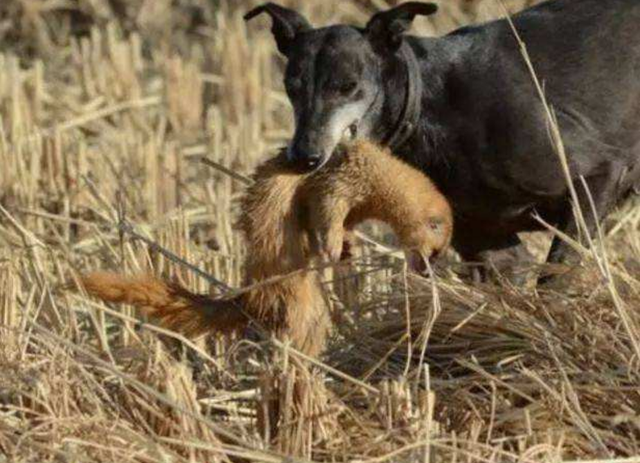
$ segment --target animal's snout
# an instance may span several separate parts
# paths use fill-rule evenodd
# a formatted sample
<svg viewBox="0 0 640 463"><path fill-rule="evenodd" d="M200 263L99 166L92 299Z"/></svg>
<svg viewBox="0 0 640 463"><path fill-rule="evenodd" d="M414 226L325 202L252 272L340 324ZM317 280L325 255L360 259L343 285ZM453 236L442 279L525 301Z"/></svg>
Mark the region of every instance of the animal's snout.
<svg viewBox="0 0 640 463"><path fill-rule="evenodd" d="M425 254L419 251L413 250L406 254L406 258L409 265L410 270L419 275L426 277L430 276L431 272L430 268L437 260L440 254L440 250L432 250L431 253Z"/></svg>
<svg viewBox="0 0 640 463"><path fill-rule="evenodd" d="M305 172L312 171L320 167L324 161L324 156L320 153L315 151L303 150L293 147L289 149L288 156L290 162L298 169Z"/></svg>
<svg viewBox="0 0 640 463"><path fill-rule="evenodd" d="M409 266L412 271L417 274L423 276L428 276L428 259L424 256L419 253L412 253L409 260Z"/></svg>

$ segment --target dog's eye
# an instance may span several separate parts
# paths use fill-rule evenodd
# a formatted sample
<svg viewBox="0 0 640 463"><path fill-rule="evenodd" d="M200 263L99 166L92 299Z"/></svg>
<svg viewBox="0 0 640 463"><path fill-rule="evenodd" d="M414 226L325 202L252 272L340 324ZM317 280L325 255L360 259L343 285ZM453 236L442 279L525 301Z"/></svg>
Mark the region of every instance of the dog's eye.
<svg viewBox="0 0 640 463"><path fill-rule="evenodd" d="M350 94L355 90L357 86L357 82L353 81L345 83L340 87L340 93L344 95L346 95Z"/></svg>
<svg viewBox="0 0 640 463"><path fill-rule="evenodd" d="M333 84L330 84L328 90L332 93L337 94L341 96L349 96L354 92L358 85L357 81L348 81L344 82L337 82Z"/></svg>

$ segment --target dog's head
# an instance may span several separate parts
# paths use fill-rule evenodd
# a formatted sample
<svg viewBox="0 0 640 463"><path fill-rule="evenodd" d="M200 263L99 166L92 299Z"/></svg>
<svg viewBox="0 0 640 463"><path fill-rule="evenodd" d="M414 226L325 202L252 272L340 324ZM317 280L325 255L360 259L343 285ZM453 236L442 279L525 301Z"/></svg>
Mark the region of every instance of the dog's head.
<svg viewBox="0 0 640 463"><path fill-rule="evenodd" d="M299 12L270 3L255 8L244 17L248 20L265 12L272 18L272 30L278 49L287 59L285 78L286 90L294 110L296 127L294 137L288 149L288 159L302 170L308 171L317 169L327 161L338 144L345 137L352 139L358 137L374 139L380 136L379 127L388 107L385 89L394 87L387 81L393 78L393 66L397 64L397 55L403 41L403 36L416 16L433 14L438 8L432 3L408 2L386 11L375 14L369 21L364 29L342 25L315 29Z"/></svg>

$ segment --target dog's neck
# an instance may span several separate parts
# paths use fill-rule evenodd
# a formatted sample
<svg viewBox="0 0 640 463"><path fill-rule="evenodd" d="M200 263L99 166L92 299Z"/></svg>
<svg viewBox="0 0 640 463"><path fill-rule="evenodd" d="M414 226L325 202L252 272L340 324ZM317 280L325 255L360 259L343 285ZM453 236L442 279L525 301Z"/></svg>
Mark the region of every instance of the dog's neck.
<svg viewBox="0 0 640 463"><path fill-rule="evenodd" d="M389 131L383 136L382 144L390 147L392 151L397 150L409 140L419 126L422 109L423 82L419 64L412 47L405 41L397 53L398 65L391 67L397 75L397 68L402 67L401 76L403 92L392 92L390 102L397 113ZM397 98L397 93L403 94L401 99Z"/></svg>
<svg viewBox="0 0 640 463"><path fill-rule="evenodd" d="M420 72L421 86L420 103L415 125L398 145L390 147L396 155L424 171L439 184L445 181L450 172L453 160L450 156L455 156L455 134L451 132L455 126L454 120L457 115L453 114L447 101L446 79L456 55L451 53L452 47L441 47L442 39L418 39L410 36L405 45L410 46L417 60L417 65ZM402 55L398 54L395 58L386 64L383 75L385 99L382 109L384 116L378 129L382 139L403 117L403 113L407 100L407 93L411 84Z"/></svg>

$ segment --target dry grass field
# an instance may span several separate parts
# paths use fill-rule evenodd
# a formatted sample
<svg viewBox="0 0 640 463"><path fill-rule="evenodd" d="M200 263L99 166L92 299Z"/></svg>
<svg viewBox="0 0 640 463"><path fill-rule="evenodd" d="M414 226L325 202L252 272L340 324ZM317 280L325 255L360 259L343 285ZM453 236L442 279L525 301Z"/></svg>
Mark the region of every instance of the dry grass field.
<svg viewBox="0 0 640 463"><path fill-rule="evenodd" d="M245 25L241 15L258 2L240 0L2 0L0 10L0 463L19 462L450 462L640 461L640 209L631 204L621 207L602 230L603 239L586 250L587 262L577 279L556 290L519 289L504 285L468 286L455 274L455 262L432 281L411 277L385 235L370 227L366 233L385 245L363 241L352 269L326 272L327 291L336 302L335 327L328 352L322 359L307 359L280 342L215 338L189 340L141 321L130 307L107 306L82 295L76 280L80 271L106 269L135 273L146 271L177 278L195 292L218 292L206 275L239 286L244 248L233 223L243 185L231 176L203 164L203 157L244 175L291 135L292 119L281 81L283 60L278 56L265 18ZM416 21L415 31L431 36L502 14L495 0L442 1L442 14ZM294 0L281 2L302 9L316 25L343 20L362 24L371 12L392 3L384 0ZM279 434L259 432L256 421L274 389L280 395ZM530 245L542 256L549 238L534 236ZM511 12L523 8L524 1L506 2ZM294 400L294 382L303 393L304 400Z"/></svg>

